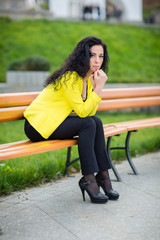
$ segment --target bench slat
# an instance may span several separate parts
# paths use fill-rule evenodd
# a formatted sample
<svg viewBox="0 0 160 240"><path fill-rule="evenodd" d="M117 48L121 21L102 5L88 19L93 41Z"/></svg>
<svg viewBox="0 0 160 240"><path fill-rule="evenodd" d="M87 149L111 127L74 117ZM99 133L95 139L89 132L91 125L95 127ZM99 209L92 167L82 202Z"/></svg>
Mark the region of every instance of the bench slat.
<svg viewBox="0 0 160 240"><path fill-rule="evenodd" d="M104 130L105 130L109 127L111 126L112 127L114 126L116 128L122 127L126 127L127 129L127 131L129 131L141 129L155 127L159 127L160 125L160 117L156 117L156 118L145 119L128 121L124 122L115 123L109 124L104 124L103 127L104 125Z"/></svg>
<svg viewBox="0 0 160 240"><path fill-rule="evenodd" d="M128 131L131 131L141 129L149 128L156 127L160 127L160 122L156 122L158 123L150 123L144 124L140 124L137 126L138 125L129 126L127 127Z"/></svg>
<svg viewBox="0 0 160 240"><path fill-rule="evenodd" d="M23 114L24 110L28 107L27 106L23 106L21 107L12 107L0 109L0 122L5 122L19 120L24 118Z"/></svg>
<svg viewBox="0 0 160 240"><path fill-rule="evenodd" d="M156 87L152 87L134 88L122 88L116 89L118 88L107 89L103 89L101 95L102 99L111 99L128 98L152 96L159 96L160 94L160 87L158 86L154 86ZM0 107L4 107L19 106L29 105L39 94L41 92L23 92L21 93L8 93L0 94Z"/></svg>
<svg viewBox="0 0 160 240"><path fill-rule="evenodd" d="M160 97L158 96L156 97L152 97L134 98L118 99L108 100L104 100L100 102L98 109L98 111L114 110L117 109L132 108L141 107L156 106L160 105Z"/></svg>
<svg viewBox="0 0 160 240"><path fill-rule="evenodd" d="M10 93L0 94L0 107L4 107L21 106L28 105L38 96L40 92L23 92L21 93Z"/></svg>
<svg viewBox="0 0 160 240"><path fill-rule="evenodd" d="M77 144L78 139L70 139L66 140L52 140L40 142L29 142L29 141L20 145L16 146L16 143L13 143L13 148L11 145L10 148L2 149L1 152L0 157L0 161L26 156L40 153L47 152L54 150L56 150L69 147Z"/></svg>
<svg viewBox="0 0 160 240"><path fill-rule="evenodd" d="M78 140L76 139L68 139L66 140L53 140L38 142L32 142L28 140L20 141L11 143L1 144L1 146L0 151L1 149L0 161L11 159L18 157L22 157L39 153L47 152L49 151L56 150L69 147L77 144ZM105 137L108 137L123 133L131 130L135 130L141 128L146 128L160 126L160 118L152 118L154 119L149 119L139 120L139 126L137 123L138 121L129 121L124 123L124 122L119 123L107 124L104 125L104 133ZM135 125L133 125L134 123L135 122Z"/></svg>
<svg viewBox="0 0 160 240"><path fill-rule="evenodd" d="M134 88L123 88L103 89L102 93L101 95L102 99L114 99L125 98L144 97L149 96L147 97L154 96L160 96L160 87L158 86L154 86L156 87L152 87Z"/></svg>
<svg viewBox="0 0 160 240"><path fill-rule="evenodd" d="M123 133L127 131L127 128L124 126L114 127L116 126L108 126L104 128L104 133L105 137L108 137Z"/></svg>
<svg viewBox="0 0 160 240"><path fill-rule="evenodd" d="M113 99L109 100L105 100L101 101L98 107L97 111L102 111L118 109L131 108L142 107L155 106L160 105L160 97L156 96L158 97L152 97L136 98L132 99L134 98L121 99L117 100ZM23 115L24 110L28 107L27 106L24 106L20 107L12 107L0 109L0 122L4 122L9 121L19 120L24 118Z"/></svg>
<svg viewBox="0 0 160 240"><path fill-rule="evenodd" d="M135 123L136 124L147 123L156 122L160 121L160 117L154 117L152 118L140 119L136 120L132 120L120 122L115 122L114 124L114 122L110 124L110 123L102 125L105 127L106 125L106 127L115 125L118 126L127 125L131 125Z"/></svg>
<svg viewBox="0 0 160 240"><path fill-rule="evenodd" d="M18 157L20 157L37 154L37 153L41 153L50 151L64 148L72 146L77 144L78 143L78 139L68 139L66 140L53 140L37 142L32 142L28 140L21 141L12 143L2 144L0 150L1 150L0 161L11 159ZM108 136L119 134L124 132L127 131L126 127L121 126L118 128L113 127L115 126L107 126L109 127L105 129L104 134L105 132L105 137L110 137Z"/></svg>
<svg viewBox="0 0 160 240"><path fill-rule="evenodd" d="M14 142L2 144L0 144L0 150L7 149L14 147L25 145L32 143L31 142L31 141L27 139L28 140L25 140Z"/></svg>

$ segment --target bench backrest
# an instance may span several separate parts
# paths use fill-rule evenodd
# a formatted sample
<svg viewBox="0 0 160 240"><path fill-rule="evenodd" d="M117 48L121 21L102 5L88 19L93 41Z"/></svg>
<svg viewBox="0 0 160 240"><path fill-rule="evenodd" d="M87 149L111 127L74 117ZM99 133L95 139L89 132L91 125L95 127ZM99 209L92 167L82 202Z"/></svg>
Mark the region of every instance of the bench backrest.
<svg viewBox="0 0 160 240"><path fill-rule="evenodd" d="M156 87L131 88L121 88L103 89L101 97L102 97L102 100L100 104L99 103L98 111L113 110L117 109L130 108L142 107L151 106L156 106L160 105L160 87L156 86ZM18 120L23 119L23 113L24 111L31 102L38 96L40 92L26 92L21 93L8 93L0 94L0 122L4 122Z"/></svg>

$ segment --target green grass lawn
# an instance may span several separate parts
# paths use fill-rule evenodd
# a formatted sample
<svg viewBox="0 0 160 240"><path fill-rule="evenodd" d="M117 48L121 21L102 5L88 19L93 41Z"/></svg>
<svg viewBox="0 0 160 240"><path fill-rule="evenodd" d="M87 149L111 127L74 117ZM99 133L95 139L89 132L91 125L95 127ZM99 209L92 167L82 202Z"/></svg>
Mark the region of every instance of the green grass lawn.
<svg viewBox="0 0 160 240"><path fill-rule="evenodd" d="M65 167L67 149L62 149L51 152L45 153L24 157L23 157L0 162L0 195L11 193L11 192L47 182L48 181L53 180L57 178L63 174ZM160 139L159 128L151 128L149 129L144 129L132 134L130 145L130 152L132 157L146 153L156 151L160 149ZM19 121L4 123L0 123L0 143L6 143L12 141L17 141L21 140L26 139L23 130L24 120ZM97 114L101 118L104 123L108 123L131 120L136 119L140 119L159 116L160 112L120 112L112 113L102 112ZM116 151L118 150L112 152L112 158L117 164L126 159L124 151ZM111 146L122 146L125 140L126 133L122 133L120 137L114 137ZM72 147L72 159L78 157L77 146ZM80 171L80 163L79 161L74 164L74 168Z"/></svg>
<svg viewBox="0 0 160 240"><path fill-rule="evenodd" d="M23 59L32 55L39 55L45 57L51 61L52 64L51 73L60 66L76 45L78 41L87 36L92 35L99 37L107 44L110 60L109 72L108 74L110 83L123 83L127 82L132 83L160 83L160 40L160 28L142 27L123 24L115 25L117 24L110 24L106 22L82 22L60 21L56 20L52 21L43 19L39 20L32 20L12 21L6 18L0 18L0 27L1 31L0 36L0 64L1 68L0 75L0 82L4 82L6 78L6 69L8 64L15 59Z"/></svg>

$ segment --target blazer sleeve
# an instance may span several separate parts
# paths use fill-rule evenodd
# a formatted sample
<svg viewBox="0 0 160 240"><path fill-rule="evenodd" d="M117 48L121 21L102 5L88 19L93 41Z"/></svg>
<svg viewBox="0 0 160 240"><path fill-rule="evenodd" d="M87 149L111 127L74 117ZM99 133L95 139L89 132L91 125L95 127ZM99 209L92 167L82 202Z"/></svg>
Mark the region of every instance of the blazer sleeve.
<svg viewBox="0 0 160 240"><path fill-rule="evenodd" d="M80 92L78 83L79 79L75 79L75 74L71 74L70 77L70 79L66 81L67 82L62 84L62 85L64 96L67 102L70 107L79 117L83 118L88 116L92 116L91 112L92 113L95 113L101 100L101 98L93 91L89 94L87 99L84 103L81 96L81 92ZM80 81L82 81L81 78Z"/></svg>

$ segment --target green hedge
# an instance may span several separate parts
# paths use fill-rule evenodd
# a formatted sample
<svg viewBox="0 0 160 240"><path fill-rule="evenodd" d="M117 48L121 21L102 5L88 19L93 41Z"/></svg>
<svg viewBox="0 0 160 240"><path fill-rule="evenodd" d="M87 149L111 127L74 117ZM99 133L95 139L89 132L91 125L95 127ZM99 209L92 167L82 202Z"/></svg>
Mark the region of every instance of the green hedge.
<svg viewBox="0 0 160 240"><path fill-rule="evenodd" d="M15 60L8 64L7 70L18 71L49 71L51 66L51 65L50 61L43 57L37 56L31 56L23 60Z"/></svg>

